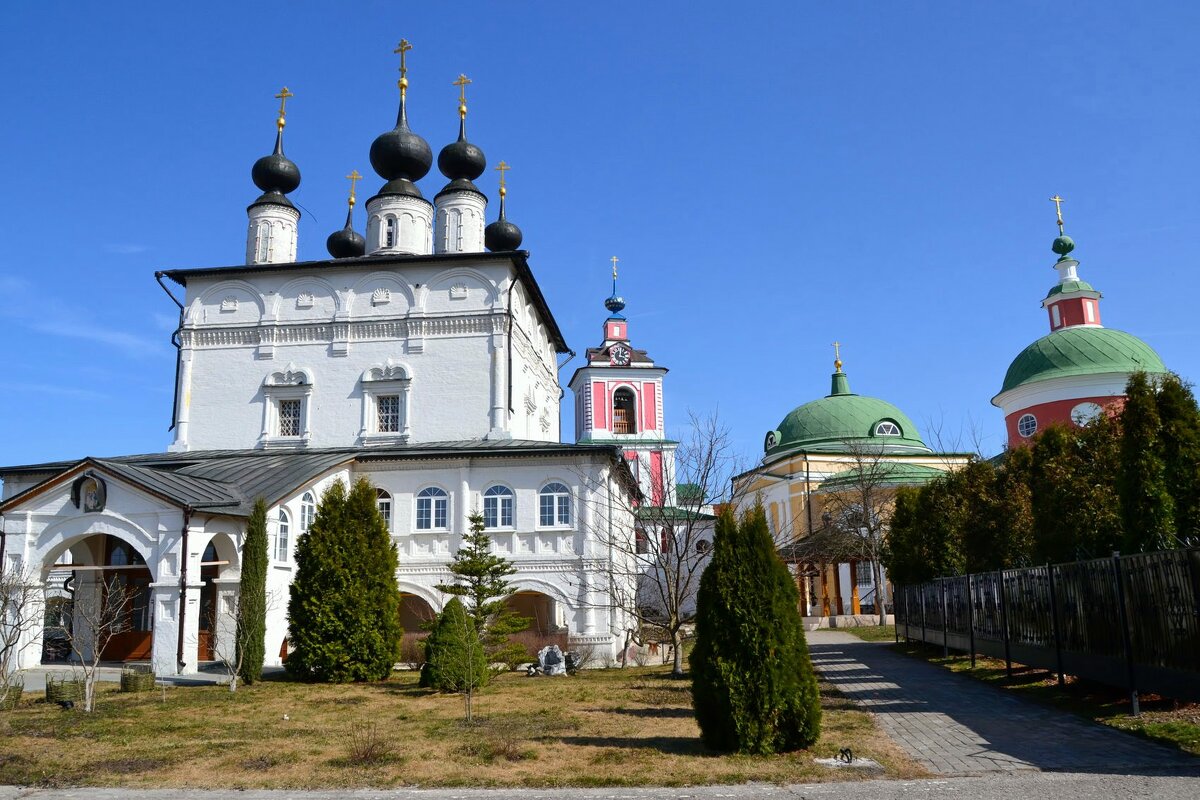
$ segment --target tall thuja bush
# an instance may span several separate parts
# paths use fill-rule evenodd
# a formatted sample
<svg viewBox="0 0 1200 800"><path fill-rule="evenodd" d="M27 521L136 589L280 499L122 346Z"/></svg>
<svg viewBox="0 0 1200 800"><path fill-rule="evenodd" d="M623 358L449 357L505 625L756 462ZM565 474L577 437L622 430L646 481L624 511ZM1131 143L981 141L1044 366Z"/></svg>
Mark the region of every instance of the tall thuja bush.
<svg viewBox="0 0 1200 800"><path fill-rule="evenodd" d="M425 662L422 668L419 682L420 686L447 692L465 692L480 688L486 684L491 676L487 657L473 621L459 597L453 597L438 616L425 642Z"/></svg>
<svg viewBox="0 0 1200 800"><path fill-rule="evenodd" d="M817 739L820 728L821 707L798 607L798 595L793 578L776 553L761 506L745 513L740 524L727 508L717 520L712 559L702 576L697 599L696 644L689 659L692 681L693 703L703 742L712 749L764 755L807 747Z"/></svg>
<svg viewBox="0 0 1200 800"><path fill-rule="evenodd" d="M1163 455L1162 433L1155 387L1145 373L1137 373L1130 378L1126 388L1126 399L1120 415L1122 432L1118 481L1123 528L1122 551L1139 552L1166 549L1174 545L1174 499L1168 490L1166 465Z"/></svg>
<svg viewBox="0 0 1200 800"><path fill-rule="evenodd" d="M897 488L889 533L884 543L883 562L892 581L901 585L921 583L932 577L929 566L922 557L924 531L919 510L921 489L909 485Z"/></svg>
<svg viewBox="0 0 1200 800"><path fill-rule="evenodd" d="M1157 393L1157 408L1161 429L1162 456L1164 464L1166 484L1174 505L1175 539L1180 544L1200 544L1200 412L1191 388L1173 373L1162 380Z"/></svg>
<svg viewBox="0 0 1200 800"><path fill-rule="evenodd" d="M1021 447L1008 451L1000 467L996 471L988 513L993 547L991 562L982 568L986 571L1005 568L1029 567L1033 562L1034 521L1031 501L1030 478L1032 455L1030 448Z"/></svg>
<svg viewBox="0 0 1200 800"><path fill-rule="evenodd" d="M308 531L298 538L296 553L296 574L291 586L289 609L289 639L294 648L285 664L291 673L305 680L340 682L384 679L389 675L399 655L401 632L399 621L399 592L396 582L397 554L376 504L376 490L364 479L358 480L348 495L339 480L326 491Z"/></svg>
<svg viewBox="0 0 1200 800"><path fill-rule="evenodd" d="M236 652L235 658L240 679L248 685L260 680L265 656L266 612L266 578L268 563L268 548L266 524L267 508L265 501L260 497L255 503L248 521L243 547L235 634Z"/></svg>

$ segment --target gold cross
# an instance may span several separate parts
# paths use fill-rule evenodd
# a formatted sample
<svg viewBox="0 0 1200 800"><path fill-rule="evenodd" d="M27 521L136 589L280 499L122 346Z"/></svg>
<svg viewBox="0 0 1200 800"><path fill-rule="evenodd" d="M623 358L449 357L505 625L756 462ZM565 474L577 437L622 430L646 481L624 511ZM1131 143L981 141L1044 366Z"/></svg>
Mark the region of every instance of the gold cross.
<svg viewBox="0 0 1200 800"><path fill-rule="evenodd" d="M835 349L835 367L839 372L842 367L842 362L840 358L840 349L841 343L837 341L831 344Z"/></svg>
<svg viewBox="0 0 1200 800"><path fill-rule="evenodd" d="M494 169L500 172L500 188L499 190L502 197L506 194L506 186L505 175L506 171L510 170L511 168L505 161L501 160L498 165Z"/></svg>
<svg viewBox="0 0 1200 800"><path fill-rule="evenodd" d="M399 70L401 76L398 85L403 96L405 94L408 84L406 76L407 71L406 62L406 53L412 49L412 45L405 39L401 39L400 43L393 53L400 55L400 65Z"/></svg>
<svg viewBox="0 0 1200 800"><path fill-rule="evenodd" d="M457 80L452 83L460 88L459 108L460 116L464 118L467 110L465 96L465 90L467 85L473 82L464 74L460 74Z"/></svg>
<svg viewBox="0 0 1200 800"><path fill-rule="evenodd" d="M1061 209L1061 203L1065 200L1057 194L1050 198L1050 201L1054 202L1056 206L1057 220L1057 224L1059 228L1060 235L1064 235L1064 224Z"/></svg>
<svg viewBox="0 0 1200 800"><path fill-rule="evenodd" d="M613 256L610 260L611 260L613 267L613 273L612 271L614 282L617 278L617 264L619 260L617 256Z"/></svg>
<svg viewBox="0 0 1200 800"><path fill-rule="evenodd" d="M285 109L286 101L295 95L285 85L279 94L273 96L281 101L280 105L279 114L277 121L277 125L280 130L285 126Z"/></svg>
<svg viewBox="0 0 1200 800"><path fill-rule="evenodd" d="M351 186L349 200L349 206L354 207L356 200L356 182L362 178L363 176L356 171L358 170L353 170L350 174L345 177L351 181Z"/></svg>

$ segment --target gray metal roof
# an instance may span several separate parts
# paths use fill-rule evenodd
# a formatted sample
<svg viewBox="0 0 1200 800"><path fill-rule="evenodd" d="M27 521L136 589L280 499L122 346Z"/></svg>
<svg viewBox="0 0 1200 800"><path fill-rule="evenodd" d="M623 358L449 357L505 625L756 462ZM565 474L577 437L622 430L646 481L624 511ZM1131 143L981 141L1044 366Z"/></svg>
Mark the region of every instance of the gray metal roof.
<svg viewBox="0 0 1200 800"><path fill-rule="evenodd" d="M509 439L436 442L390 447L316 449L295 451L223 450L146 454L8 467L0 467L0 477L8 475L50 473L46 480L0 504L0 512L17 504L56 477L80 465L89 463L178 505L247 517L256 498L262 497L272 505L319 476L339 466L370 461L408 461L525 456L602 456L628 468L615 445L559 443Z"/></svg>

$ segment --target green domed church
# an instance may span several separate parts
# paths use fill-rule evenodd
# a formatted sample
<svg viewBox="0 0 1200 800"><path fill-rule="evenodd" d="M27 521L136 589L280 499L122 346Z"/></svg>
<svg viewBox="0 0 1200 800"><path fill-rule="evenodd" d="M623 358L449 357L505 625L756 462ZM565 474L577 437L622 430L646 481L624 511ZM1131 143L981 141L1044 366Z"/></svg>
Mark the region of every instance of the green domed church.
<svg viewBox="0 0 1200 800"><path fill-rule="evenodd" d="M1058 208L1059 234L1051 248L1059 257L1054 266L1060 278L1041 302L1048 315L1051 332L1028 345L1010 364L999 392L991 401L1004 412L1009 447L1021 445L1052 422L1082 426L1102 412L1118 410L1123 403L1126 385L1132 373L1166 374L1167 367L1149 345L1129 333L1101 326L1099 301L1103 295L1078 275L1079 261L1072 256L1076 243L1065 234L1061 211L1062 197L1051 198Z"/></svg>
<svg viewBox="0 0 1200 800"><path fill-rule="evenodd" d="M915 423L899 407L883 399L853 393L838 352L829 395L801 404L786 414L777 428L766 433L762 466L735 479L739 496L762 502L781 553L793 565L801 595L801 608L810 627L822 627L833 623L841 626L870 623L870 619L852 619L891 605L886 574L878 563L878 546L897 486L919 485L969 460L969 454L937 453L925 443Z"/></svg>

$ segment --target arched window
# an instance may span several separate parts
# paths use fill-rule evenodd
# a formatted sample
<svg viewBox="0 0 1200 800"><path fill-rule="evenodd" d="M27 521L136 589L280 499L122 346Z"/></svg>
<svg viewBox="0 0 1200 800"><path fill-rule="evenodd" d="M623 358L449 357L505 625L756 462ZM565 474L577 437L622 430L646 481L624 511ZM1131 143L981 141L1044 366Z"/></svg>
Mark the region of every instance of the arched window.
<svg viewBox="0 0 1200 800"><path fill-rule="evenodd" d="M1023 437L1027 438L1033 435L1037 432L1038 426L1037 420L1035 416L1031 414L1024 414L1019 419L1017 425L1018 433Z"/></svg>
<svg viewBox="0 0 1200 800"><path fill-rule="evenodd" d="M637 528L635 531L635 549L637 554L646 554L649 550L649 538L643 529Z"/></svg>
<svg viewBox="0 0 1200 800"><path fill-rule="evenodd" d="M546 485L539 491L539 524L543 527L569 526L572 524L571 501L569 490L566 486L560 483L555 482Z"/></svg>
<svg viewBox="0 0 1200 800"><path fill-rule="evenodd" d="M497 485L485 490L483 511L485 528L513 527L513 509L514 497L513 492L508 486Z"/></svg>
<svg viewBox="0 0 1200 800"><path fill-rule="evenodd" d="M613 394L613 433L628 434L637 433L636 414L636 399L633 392L627 388L623 387L616 390Z"/></svg>
<svg viewBox="0 0 1200 800"><path fill-rule="evenodd" d="M381 488L377 488L377 508L386 525L389 532L393 531L392 510L392 497L390 493Z"/></svg>
<svg viewBox="0 0 1200 800"><path fill-rule="evenodd" d="M397 223L394 217L388 216L385 222L385 247L391 248L396 246L396 235Z"/></svg>
<svg viewBox="0 0 1200 800"><path fill-rule="evenodd" d="M315 498L312 492L306 492L302 497L300 505L300 531L302 534L307 532L315 517Z"/></svg>
<svg viewBox="0 0 1200 800"><path fill-rule="evenodd" d="M285 563L288 559L290 550L290 524L287 512L282 507L279 511L275 553L275 560Z"/></svg>
<svg viewBox="0 0 1200 800"><path fill-rule="evenodd" d="M448 494L443 490L436 487L428 487L418 492L416 511L416 529L421 530L443 530L447 528L448 512Z"/></svg>
<svg viewBox="0 0 1200 800"><path fill-rule="evenodd" d="M875 425L874 435L879 436L902 436L901 428L894 422L890 420L882 420Z"/></svg>
<svg viewBox="0 0 1200 800"><path fill-rule="evenodd" d="M668 525L660 529L660 552L665 553L669 553L674 550L675 540L674 531L672 527Z"/></svg>
<svg viewBox="0 0 1200 800"><path fill-rule="evenodd" d="M257 228L256 259L260 263L268 261L271 254L272 227L269 222L260 222Z"/></svg>

